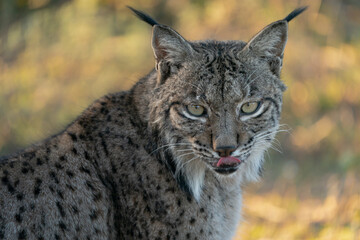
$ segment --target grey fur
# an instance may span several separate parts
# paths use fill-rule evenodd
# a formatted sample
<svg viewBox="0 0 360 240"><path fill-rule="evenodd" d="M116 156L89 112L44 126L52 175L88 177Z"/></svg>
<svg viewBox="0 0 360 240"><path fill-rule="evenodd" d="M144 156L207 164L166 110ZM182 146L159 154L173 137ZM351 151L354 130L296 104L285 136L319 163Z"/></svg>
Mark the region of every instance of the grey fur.
<svg viewBox="0 0 360 240"><path fill-rule="evenodd" d="M241 186L246 180L253 181L258 178L263 158L263 153L270 145L278 129L282 103L282 92L286 89L279 77L283 52L287 37L287 21L281 20L268 26L247 43L240 41L219 42L214 40L189 42L168 26L154 24L152 45L156 59L156 69L143 78L129 91L108 95L96 101L62 132L11 157L7 157L0 162L0 239L230 239L234 234L240 218L241 204ZM217 148L236 145L231 154L243 162L237 166L215 166L222 154ZM207 110L200 116L193 116L186 107L191 104L200 105ZM244 113L242 106L248 101L261 103L253 114Z"/></svg>

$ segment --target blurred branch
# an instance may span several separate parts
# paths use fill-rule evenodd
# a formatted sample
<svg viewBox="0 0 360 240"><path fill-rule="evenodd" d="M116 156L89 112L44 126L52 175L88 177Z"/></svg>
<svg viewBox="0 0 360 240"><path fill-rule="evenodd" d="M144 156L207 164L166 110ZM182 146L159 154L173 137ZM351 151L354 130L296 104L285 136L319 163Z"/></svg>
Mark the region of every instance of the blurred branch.
<svg viewBox="0 0 360 240"><path fill-rule="evenodd" d="M16 47L10 51L12 53L7 52L8 40L8 34L10 26L15 23L27 17L31 14L39 11L44 9L61 7L64 4L74 0L2 0L0 3L0 40L0 57L7 61L10 61L16 57L25 47L25 43L24 39L20 40Z"/></svg>

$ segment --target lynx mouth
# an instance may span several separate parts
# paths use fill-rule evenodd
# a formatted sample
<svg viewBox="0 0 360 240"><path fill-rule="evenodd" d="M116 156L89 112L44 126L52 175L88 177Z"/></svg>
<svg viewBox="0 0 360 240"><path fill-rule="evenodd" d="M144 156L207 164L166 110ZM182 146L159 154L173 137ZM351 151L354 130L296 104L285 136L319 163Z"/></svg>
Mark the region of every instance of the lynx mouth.
<svg viewBox="0 0 360 240"><path fill-rule="evenodd" d="M212 166L215 172L222 174L230 174L234 172L238 169L240 165L243 161L237 158L230 156L228 157L224 157L220 158L218 162L213 164Z"/></svg>

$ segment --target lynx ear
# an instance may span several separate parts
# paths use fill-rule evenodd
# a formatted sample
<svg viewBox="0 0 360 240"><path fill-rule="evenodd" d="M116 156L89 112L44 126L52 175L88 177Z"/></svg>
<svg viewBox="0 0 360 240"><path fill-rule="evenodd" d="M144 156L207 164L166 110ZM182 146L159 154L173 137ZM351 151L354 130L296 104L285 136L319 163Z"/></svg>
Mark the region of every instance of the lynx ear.
<svg viewBox="0 0 360 240"><path fill-rule="evenodd" d="M285 20L281 20L273 23L267 26L250 40L246 47L253 51L257 55L261 57L282 57L286 43L287 39L287 35L288 25Z"/></svg>
<svg viewBox="0 0 360 240"><path fill-rule="evenodd" d="M181 65L185 60L193 55L194 51L189 42L186 41L181 35L171 28L167 26L160 24L144 12L139 11L129 6L127 7L136 14L135 15L143 21L153 26L152 45L156 61L155 67L158 72L158 84L162 84L171 73L175 71L177 67Z"/></svg>
<svg viewBox="0 0 360 240"><path fill-rule="evenodd" d="M291 13L282 20L277 21L271 24L266 27L251 39L245 47L243 51L248 51L253 52L256 56L267 59L269 63L271 71L275 74L279 76L281 70L283 55L285 47L287 41L288 29L288 22L300 14L308 8L306 7L300 7L291 12Z"/></svg>
<svg viewBox="0 0 360 240"><path fill-rule="evenodd" d="M268 61L271 70L275 75L279 76L281 71L283 55L285 47L287 40L288 24L286 20L281 20L271 24L266 27L252 38L248 43L244 49L247 49L258 57L265 59Z"/></svg>
<svg viewBox="0 0 360 240"><path fill-rule="evenodd" d="M178 33L174 30L167 26L163 25L154 25L153 30L152 42L152 46L154 53L156 61L155 67L159 74L159 83L162 84L165 80L168 75L179 65L187 59L193 55L194 51L189 42L188 42Z"/></svg>

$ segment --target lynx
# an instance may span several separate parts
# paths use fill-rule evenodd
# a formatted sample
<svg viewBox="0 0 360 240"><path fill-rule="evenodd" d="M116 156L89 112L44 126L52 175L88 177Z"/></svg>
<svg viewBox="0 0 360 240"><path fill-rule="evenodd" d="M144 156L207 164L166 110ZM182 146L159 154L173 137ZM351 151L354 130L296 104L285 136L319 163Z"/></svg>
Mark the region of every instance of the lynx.
<svg viewBox="0 0 360 240"><path fill-rule="evenodd" d="M286 85L279 79L287 36L288 22L306 9L296 9L285 18L268 25L248 42L211 40L192 42L186 40L170 27L158 23L146 14L131 8L138 17L153 26L152 45L156 61L155 68L145 77L138 81L131 90L107 95L94 102L72 123L63 131L14 155L0 159L0 239L232 239L241 216L241 187L244 182L257 180L260 175L264 152L270 145L278 129L282 103L282 95Z"/></svg>

